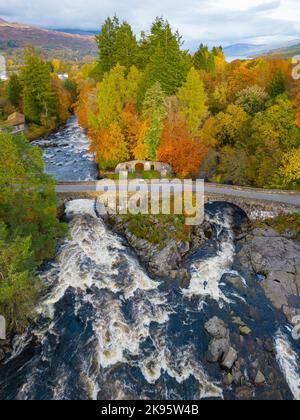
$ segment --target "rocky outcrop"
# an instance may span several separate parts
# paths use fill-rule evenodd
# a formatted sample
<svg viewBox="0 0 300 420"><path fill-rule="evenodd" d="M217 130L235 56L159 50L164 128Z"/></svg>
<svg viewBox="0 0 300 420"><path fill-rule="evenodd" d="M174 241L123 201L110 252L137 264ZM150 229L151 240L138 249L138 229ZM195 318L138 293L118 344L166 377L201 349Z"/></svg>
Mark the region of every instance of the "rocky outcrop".
<svg viewBox="0 0 300 420"><path fill-rule="evenodd" d="M207 354L207 361L211 363L215 363L219 362L223 368L230 370L238 358L238 354L236 350L232 347L231 347L229 330L224 322L216 317L214 317L206 323L204 327L206 331L212 339L209 346Z"/></svg>
<svg viewBox="0 0 300 420"><path fill-rule="evenodd" d="M291 324L293 317L300 314L300 243L289 238L289 235L283 236L268 227L264 229L253 229L243 242L243 246L239 254L242 264L249 267L262 276L262 280L261 284L267 296L276 308L281 309Z"/></svg>
<svg viewBox="0 0 300 420"><path fill-rule="evenodd" d="M124 237L137 254L143 263L146 264L151 273L160 277L180 280L183 286L187 285L190 279L190 273L183 265L185 257L192 251L201 247L206 240L211 238L212 234L212 226L206 221L200 226L195 226L188 236L186 241L170 238L167 231L163 243L159 245L152 243L145 238L138 237L130 231L128 221L120 216L111 216L110 221L114 231ZM152 218L152 223L159 226L159 221L153 216L148 216ZM169 229L175 229L172 225Z"/></svg>

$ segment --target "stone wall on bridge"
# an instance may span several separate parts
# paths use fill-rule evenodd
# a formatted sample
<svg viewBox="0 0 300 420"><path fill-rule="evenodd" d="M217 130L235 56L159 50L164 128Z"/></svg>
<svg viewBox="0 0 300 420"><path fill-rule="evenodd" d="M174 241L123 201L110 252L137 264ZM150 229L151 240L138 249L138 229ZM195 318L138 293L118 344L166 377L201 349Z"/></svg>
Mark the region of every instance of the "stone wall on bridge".
<svg viewBox="0 0 300 420"><path fill-rule="evenodd" d="M205 202L225 202L233 204L241 208L246 213L250 220L257 221L275 217L285 214L292 214L300 211L299 207L274 201L262 200L258 200L216 193L209 193L205 192ZM100 193L96 192L84 192L62 193L57 193L59 205L62 211L65 203L72 200L81 199L97 199Z"/></svg>
<svg viewBox="0 0 300 420"><path fill-rule="evenodd" d="M223 202L227 202L235 205L242 209L246 213L250 220L254 221L257 220L257 221L264 220L268 218L273 218L282 215L288 214L292 214L300 211L299 207L291 205L269 200L259 200L227 195L218 193L209 193L205 192L205 202L214 202L218 201Z"/></svg>

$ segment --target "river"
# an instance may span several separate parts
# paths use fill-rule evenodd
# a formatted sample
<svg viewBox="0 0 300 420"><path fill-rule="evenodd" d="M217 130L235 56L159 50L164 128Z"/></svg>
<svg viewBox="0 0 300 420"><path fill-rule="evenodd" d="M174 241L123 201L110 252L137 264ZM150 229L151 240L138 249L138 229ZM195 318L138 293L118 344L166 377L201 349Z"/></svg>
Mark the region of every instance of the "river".
<svg viewBox="0 0 300 420"><path fill-rule="evenodd" d="M15 339L13 352L0 367L0 400L63 400L164 399L171 400L236 399L236 388L223 386L223 373L217 364L207 364L206 355L209 339L204 330L204 323L216 315L229 326L233 344L247 364L258 362L275 375L275 385L252 389L252 399L267 399L278 392L283 399L300 399L299 345L291 340L291 330L281 313L268 302L259 284L260 279L254 272L244 269L237 257L238 246L235 237L235 230L245 219L245 213L231 205L218 203L206 205L206 220L212 225L213 235L199 250L188 257L185 264L191 275L191 284L185 288L170 279L155 278L149 274L134 252L120 236L113 232L98 215L96 204L93 200L78 200L67 203L66 215L70 228L70 236L58 250L57 258L41 271L40 276L48 289L38 308L38 319L24 335ZM77 180L95 175L93 162L87 152L87 140L74 119L57 134L37 143L49 146L45 150L46 169L60 179L66 175L68 179ZM233 317L240 317L253 331L242 346L237 327L232 321ZM84 173L79 173L73 165L59 166L63 155L72 161L74 157ZM265 353L262 344L266 337L271 338L274 346L274 355ZM227 275L239 278L243 288L237 289L225 280ZM250 374L246 365L243 371L246 381ZM66 145L60 154L58 142Z"/></svg>
<svg viewBox="0 0 300 420"><path fill-rule="evenodd" d="M93 154L89 153L89 141L84 131L79 125L75 116L72 116L68 123L58 131L46 138L35 141L31 144L41 147L44 152L45 172L53 176L58 181L89 181L96 180L98 176L98 170L94 160Z"/></svg>

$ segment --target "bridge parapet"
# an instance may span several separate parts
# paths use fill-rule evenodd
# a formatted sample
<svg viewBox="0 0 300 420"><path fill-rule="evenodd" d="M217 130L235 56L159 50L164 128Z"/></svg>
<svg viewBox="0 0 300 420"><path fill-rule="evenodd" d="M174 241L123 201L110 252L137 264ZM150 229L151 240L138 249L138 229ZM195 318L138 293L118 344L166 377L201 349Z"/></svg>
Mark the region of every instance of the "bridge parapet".
<svg viewBox="0 0 300 420"><path fill-rule="evenodd" d="M220 185L206 184L205 189L205 202L225 202L233 204L241 208L248 216L250 220L264 220L268 218L272 218L284 214L292 214L300 211L300 192L286 191L263 190L248 188L235 187ZM60 206L68 201L78 199L95 199L100 195L96 190L96 182L83 182L81 183L60 183L57 188L57 193Z"/></svg>

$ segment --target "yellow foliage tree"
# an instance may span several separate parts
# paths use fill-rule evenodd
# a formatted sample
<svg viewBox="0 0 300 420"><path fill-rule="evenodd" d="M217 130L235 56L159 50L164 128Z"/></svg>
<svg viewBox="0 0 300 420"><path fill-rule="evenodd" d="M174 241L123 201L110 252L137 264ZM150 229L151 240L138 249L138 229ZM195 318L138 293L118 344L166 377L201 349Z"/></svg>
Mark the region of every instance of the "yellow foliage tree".
<svg viewBox="0 0 300 420"><path fill-rule="evenodd" d="M283 179L284 185L288 185L300 182L300 148L296 149L293 149L284 154L282 161L282 166L280 169L279 173L280 175Z"/></svg>
<svg viewBox="0 0 300 420"><path fill-rule="evenodd" d="M128 145L124 136L121 128L117 121L113 121L107 129L101 129L98 131L94 131L91 136L91 143L90 148L91 152L95 153L96 161L103 169L113 168L119 163L128 160L130 156L129 151Z"/></svg>
<svg viewBox="0 0 300 420"><path fill-rule="evenodd" d="M58 73L60 69L61 65L61 63L59 59L54 58L52 61L52 66L55 73Z"/></svg>

